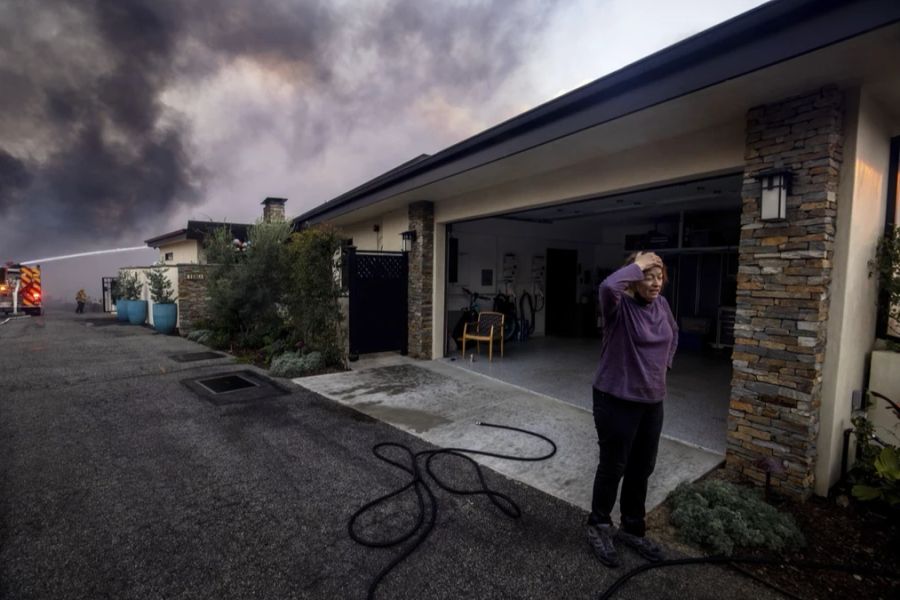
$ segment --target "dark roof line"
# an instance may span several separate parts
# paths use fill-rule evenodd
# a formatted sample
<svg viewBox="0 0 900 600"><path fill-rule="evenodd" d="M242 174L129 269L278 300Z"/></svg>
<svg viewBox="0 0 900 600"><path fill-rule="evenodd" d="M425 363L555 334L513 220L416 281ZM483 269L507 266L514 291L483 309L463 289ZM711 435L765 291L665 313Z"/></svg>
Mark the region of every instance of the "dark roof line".
<svg viewBox="0 0 900 600"><path fill-rule="evenodd" d="M157 247L158 243L169 238L172 238L183 235L188 239L203 241L207 235L222 227L227 227L235 237L243 241L247 239L247 235L250 224L189 220L186 228L160 235L144 241L148 246Z"/></svg>
<svg viewBox="0 0 900 600"><path fill-rule="evenodd" d="M326 218L327 214L378 201L373 195L430 172L444 178L574 133L581 130L778 63L900 20L900 3L895 0L780 0L767 3L681 41L614 72L466 139L422 160L410 161L304 213L294 219L295 224ZM804 29L800 35L781 40L723 63L720 56L804 25L811 20L819 20L814 32ZM699 67L688 81L672 84L670 75ZM496 156L463 162L475 154L495 149ZM618 102L604 111L590 111L599 101ZM555 124L559 126L538 136L535 130ZM625 95L641 85L647 86L641 94ZM459 162L455 171L448 167Z"/></svg>

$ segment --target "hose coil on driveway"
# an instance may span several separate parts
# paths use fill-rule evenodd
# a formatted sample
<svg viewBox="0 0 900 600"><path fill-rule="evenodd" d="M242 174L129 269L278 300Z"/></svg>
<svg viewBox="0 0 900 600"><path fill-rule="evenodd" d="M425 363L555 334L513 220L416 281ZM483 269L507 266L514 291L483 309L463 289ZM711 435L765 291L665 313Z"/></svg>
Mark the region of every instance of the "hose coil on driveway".
<svg viewBox="0 0 900 600"><path fill-rule="evenodd" d="M352 540L366 547L383 548L397 546L412 539L411 543L382 569L372 581L366 598L373 599L377 588L386 575L415 551L432 531L437 517L437 499L422 472L422 462L425 471L438 487L457 495L484 495L508 517L518 519L522 513L518 505L507 495L489 488L481 468L468 454L511 460L533 462L547 460L556 454L557 446L551 439L538 433L510 426L478 422L479 426L515 431L541 439L550 444L551 450L542 456L524 457L464 448L443 448L414 452L406 445L390 442L378 443L371 450L379 459L409 474L411 478L405 485L365 504L352 515L348 523L348 533ZM356 532L356 522L362 515L383 503L404 493L411 488L417 496L417 513L415 525L400 534L386 539L366 539ZM451 455L469 462L474 468L481 485L480 489L462 489L453 487L443 480L434 472L432 462L436 456ZM399 449L405 456L405 463L389 457L383 453L388 448Z"/></svg>

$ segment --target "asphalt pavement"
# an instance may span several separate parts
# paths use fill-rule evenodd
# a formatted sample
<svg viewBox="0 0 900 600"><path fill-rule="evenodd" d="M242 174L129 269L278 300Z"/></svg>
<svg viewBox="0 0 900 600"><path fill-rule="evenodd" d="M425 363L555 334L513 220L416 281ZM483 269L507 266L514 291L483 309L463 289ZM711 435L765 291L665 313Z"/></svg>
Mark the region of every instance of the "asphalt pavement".
<svg viewBox="0 0 900 600"><path fill-rule="evenodd" d="M215 396L186 381L247 370L265 374L228 356L180 363L171 356L209 350L185 339L158 335L148 328L119 324L98 314L51 314L42 317L12 320L0 325L0 599L212 599L365 598L369 584L400 550L363 548L348 537L347 520L361 505L408 482L408 475L373 456L372 446L385 441L404 444L417 451L433 448L426 442L287 381L277 379L272 387ZM630 568L644 564L639 557L623 549L624 567L605 569L591 554L582 529L587 513L573 505L486 469L488 486L512 498L522 509L521 519L509 519L483 496L460 496L437 490L438 508L434 530L417 551L385 578L376 598L595 598ZM614 598L780 598L754 581L722 567L694 566L652 570L630 581ZM394 535L414 520L415 496L407 491L392 508L378 509L360 521L360 532L370 537ZM477 479L464 461L447 457L435 461L442 478L459 487L476 487Z"/></svg>

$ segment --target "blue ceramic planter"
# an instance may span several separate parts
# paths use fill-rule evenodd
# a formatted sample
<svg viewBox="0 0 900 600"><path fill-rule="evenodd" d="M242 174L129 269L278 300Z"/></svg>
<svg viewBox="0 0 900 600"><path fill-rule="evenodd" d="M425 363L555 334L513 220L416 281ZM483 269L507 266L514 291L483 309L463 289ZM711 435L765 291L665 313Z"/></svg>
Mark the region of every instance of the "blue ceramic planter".
<svg viewBox="0 0 900 600"><path fill-rule="evenodd" d="M130 301L125 299L118 299L116 303L117 321L122 322L128 322L129 318L128 309Z"/></svg>
<svg viewBox="0 0 900 600"><path fill-rule="evenodd" d="M147 318L147 300L130 300L128 307L128 321L133 325L143 325Z"/></svg>
<svg viewBox="0 0 900 600"><path fill-rule="evenodd" d="M177 317L177 305L173 303L166 303L164 304L154 304L152 310L154 327L159 333L167 335L174 333L176 327Z"/></svg>

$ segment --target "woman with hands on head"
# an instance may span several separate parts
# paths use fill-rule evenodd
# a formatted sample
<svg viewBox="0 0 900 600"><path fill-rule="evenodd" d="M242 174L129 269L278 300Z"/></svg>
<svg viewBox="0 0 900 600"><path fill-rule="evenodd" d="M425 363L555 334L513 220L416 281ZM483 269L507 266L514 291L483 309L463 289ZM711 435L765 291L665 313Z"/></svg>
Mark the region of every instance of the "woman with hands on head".
<svg viewBox="0 0 900 600"><path fill-rule="evenodd" d="M666 396L666 371L671 367L677 344L678 329L668 303L660 293L667 281L667 271L662 259L653 252L637 252L629 257L625 265L606 278L600 285L599 300L604 322L604 332L601 354L593 385L593 412L599 447L599 462L594 479L592 505L587 528L588 540L595 554L603 564L613 567L620 564L614 542L619 541L631 547L648 560L657 561L663 558L662 549L645 535L645 507L649 476L654 470L663 419L663 402ZM617 530L613 525L611 516L621 480L622 486L620 499L621 527Z"/></svg>

